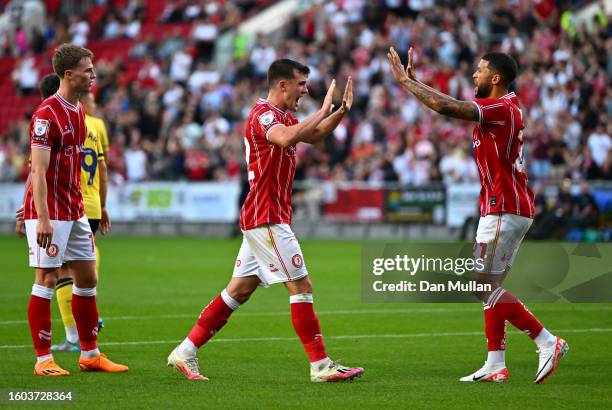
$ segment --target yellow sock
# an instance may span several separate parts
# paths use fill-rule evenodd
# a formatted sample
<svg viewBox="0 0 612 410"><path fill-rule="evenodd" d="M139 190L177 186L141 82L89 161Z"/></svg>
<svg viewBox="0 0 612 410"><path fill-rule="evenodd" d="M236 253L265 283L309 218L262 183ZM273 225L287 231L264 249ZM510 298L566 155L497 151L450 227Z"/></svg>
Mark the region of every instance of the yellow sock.
<svg viewBox="0 0 612 410"><path fill-rule="evenodd" d="M76 325L74 318L72 314L71 304L72 300L72 296L73 278L63 278L58 281L56 287L56 296L62 320L65 327L77 326Z"/></svg>

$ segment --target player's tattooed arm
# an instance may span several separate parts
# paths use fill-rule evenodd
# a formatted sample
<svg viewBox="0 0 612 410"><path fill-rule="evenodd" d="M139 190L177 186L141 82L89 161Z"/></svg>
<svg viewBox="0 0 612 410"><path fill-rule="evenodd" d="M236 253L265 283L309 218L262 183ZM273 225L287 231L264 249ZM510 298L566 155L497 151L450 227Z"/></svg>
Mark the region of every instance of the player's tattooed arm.
<svg viewBox="0 0 612 410"><path fill-rule="evenodd" d="M418 81L416 77L412 61L412 48L410 48L408 56L408 64L405 70L396 51L391 46L388 56L391 66L392 73L396 81L409 91L424 104L440 114L454 118L477 122L480 120L478 108L473 102L461 101L453 98Z"/></svg>

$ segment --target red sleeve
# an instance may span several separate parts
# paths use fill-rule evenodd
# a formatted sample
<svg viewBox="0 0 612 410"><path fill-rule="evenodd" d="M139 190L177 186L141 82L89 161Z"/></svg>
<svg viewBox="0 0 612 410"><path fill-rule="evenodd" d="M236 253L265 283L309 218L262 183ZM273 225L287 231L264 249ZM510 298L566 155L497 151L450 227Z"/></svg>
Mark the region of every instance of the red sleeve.
<svg viewBox="0 0 612 410"><path fill-rule="evenodd" d="M53 122L52 117L53 115L50 109L45 107L36 111L32 118L30 126L30 144L32 148L40 148L50 150L53 144L53 134L51 130Z"/></svg>
<svg viewBox="0 0 612 410"><path fill-rule="evenodd" d="M490 123L504 123L508 120L509 114L509 108L507 104L499 99L492 99L484 98L482 99L476 99L474 102L478 108L479 112L480 122L481 124Z"/></svg>
<svg viewBox="0 0 612 410"><path fill-rule="evenodd" d="M258 114L254 119L265 138L267 139L267 135L270 129L277 125L282 125L282 118L281 120L280 115L272 110L268 110Z"/></svg>

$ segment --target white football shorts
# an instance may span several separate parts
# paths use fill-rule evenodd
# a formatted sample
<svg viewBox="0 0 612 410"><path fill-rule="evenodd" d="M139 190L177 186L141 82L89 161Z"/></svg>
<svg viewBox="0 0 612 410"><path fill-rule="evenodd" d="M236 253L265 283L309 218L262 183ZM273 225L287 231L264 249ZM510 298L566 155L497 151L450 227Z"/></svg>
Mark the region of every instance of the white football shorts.
<svg viewBox="0 0 612 410"><path fill-rule="evenodd" d="M478 226L474 248L474 257L484 259L484 269L476 271L493 274L502 274L511 267L516 256L521 243L532 223L533 219L513 214L504 213L492 214L480 218Z"/></svg>
<svg viewBox="0 0 612 410"><path fill-rule="evenodd" d="M36 236L36 231L37 219L25 220L25 226L29 249L29 262L31 267L44 268L51 268L60 267L65 262L75 260L96 260L95 241L87 217L85 216L75 221L69 221L51 220L51 224L53 228L53 233L51 244L45 249L41 248L37 243Z"/></svg>
<svg viewBox="0 0 612 410"><path fill-rule="evenodd" d="M270 224L243 231L243 241L239 251L232 276L235 277L258 276L262 286L266 287L275 283L282 283L301 279L308 274L301 249L295 235L288 224Z"/></svg>

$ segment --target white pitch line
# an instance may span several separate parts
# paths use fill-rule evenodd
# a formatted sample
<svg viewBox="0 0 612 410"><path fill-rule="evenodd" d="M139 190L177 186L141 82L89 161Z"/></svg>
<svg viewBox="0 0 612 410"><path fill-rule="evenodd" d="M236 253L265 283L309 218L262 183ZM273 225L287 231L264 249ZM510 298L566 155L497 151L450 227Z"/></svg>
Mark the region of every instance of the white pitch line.
<svg viewBox="0 0 612 410"><path fill-rule="evenodd" d="M326 336L326 339L336 339L340 340L355 339L397 339L410 338L441 337L448 336L452 337L469 336L483 336L483 331L476 332L450 332L428 333L387 334L348 335ZM212 339L209 343L260 342L287 341L296 341L298 337L259 337L255 338L251 337L243 338ZM154 340L100 343L100 346L119 346L169 344L179 344L182 340ZM551 329L556 333L562 334L571 333L605 333L612 332L612 328L587 328L583 329ZM14 349L33 348L30 343L25 345L0 345L0 349ZM516 335L524 333L517 331L507 332Z"/></svg>
<svg viewBox="0 0 612 410"><path fill-rule="evenodd" d="M482 307L473 307L471 308L410 308L388 309L366 309L317 311L317 315L351 315L374 314L393 314L446 313L471 312L482 312ZM144 316L103 316L104 321L148 320L171 319L181 319L186 318L195 319L199 314L199 310L192 313L184 314L168 314ZM547 307L535 309L538 312L597 312L612 311L612 307L591 307L583 306L570 309L566 308ZM238 312L237 315L244 317L254 317L287 316L291 313L287 310L285 311L263 312ZM18 325L27 324L28 320L7 320L5 321L0 321L0 326L7 325ZM60 320L60 318L54 318L51 320Z"/></svg>

